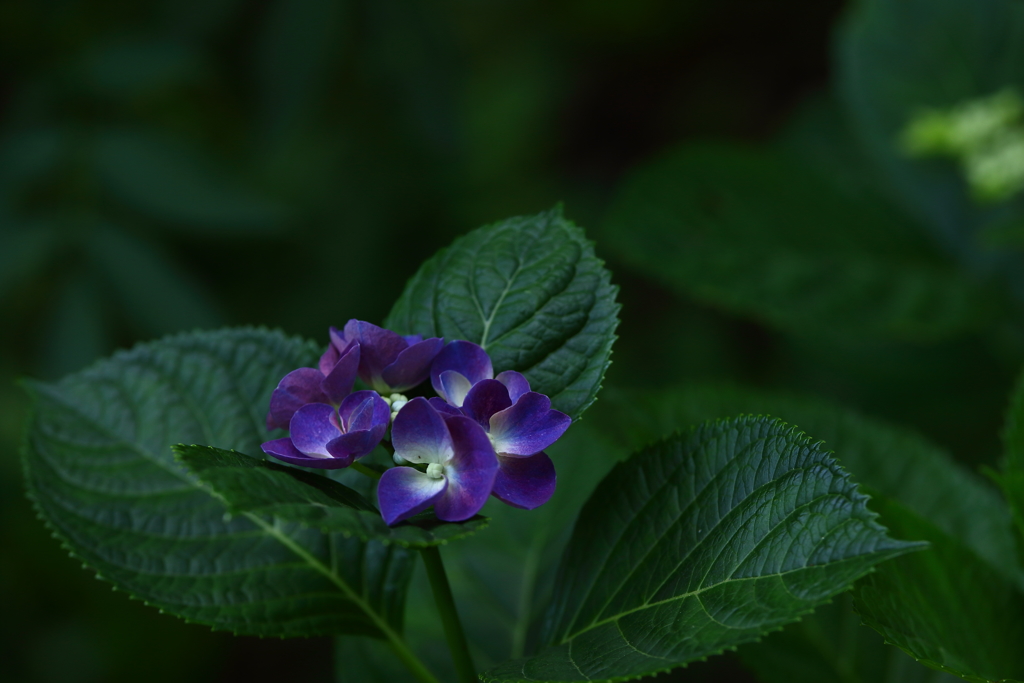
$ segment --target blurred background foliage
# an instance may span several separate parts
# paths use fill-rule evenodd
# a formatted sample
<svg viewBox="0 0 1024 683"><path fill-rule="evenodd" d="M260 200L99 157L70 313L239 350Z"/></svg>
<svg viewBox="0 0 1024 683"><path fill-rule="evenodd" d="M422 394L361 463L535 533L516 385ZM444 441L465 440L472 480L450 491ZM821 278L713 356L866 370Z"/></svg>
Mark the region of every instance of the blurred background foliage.
<svg viewBox="0 0 1024 683"><path fill-rule="evenodd" d="M17 376L59 377L119 348L174 331L231 324L269 325L324 341L327 327L354 317L380 322L418 263L468 228L565 202L566 215L585 228L622 287L623 321L607 386L620 397L711 381L821 396L922 433L971 466L996 464L1005 398L1024 357L1021 159L1004 155L982 170L995 193L972 188L962 148L942 148L959 115L1002 101L1009 112L998 121L1018 143L1024 76L1024 5L1014 0L567 0L563 2L436 0L0 0L0 430L0 675L12 682L331 680L332 643L318 640L263 641L210 633L108 592L49 538L21 492L17 450L26 407ZM752 680L732 657L674 674L680 680ZM596 479L624 450L602 443L586 419L575 427L577 448L609 451L584 479ZM577 501L565 498L550 515L570 517ZM934 146L912 153L905 142L916 134ZM431 629L413 601L409 626ZM526 627L516 630L513 652L529 644ZM467 610L501 610L503 606L467 601ZM502 567L477 568L494 583Z"/></svg>

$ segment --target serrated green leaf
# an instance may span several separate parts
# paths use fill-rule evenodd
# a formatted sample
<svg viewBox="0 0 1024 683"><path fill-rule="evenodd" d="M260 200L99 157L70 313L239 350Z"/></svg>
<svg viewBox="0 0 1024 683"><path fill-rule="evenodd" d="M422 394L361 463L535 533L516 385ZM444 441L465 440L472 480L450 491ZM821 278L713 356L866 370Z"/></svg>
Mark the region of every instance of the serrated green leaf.
<svg viewBox="0 0 1024 683"><path fill-rule="evenodd" d="M799 617L843 590L879 562L916 548L916 544L889 539L842 468L810 439L781 421L760 417L744 417L704 424L638 453L615 467L600 485L582 511L561 566L545 634L552 645L530 659L509 662L483 674L487 681L619 681L663 671L753 640Z"/></svg>
<svg viewBox="0 0 1024 683"><path fill-rule="evenodd" d="M533 389L550 397L555 408L577 419L594 400L608 365L618 320L617 288L580 228L563 217L560 207L537 215L513 218L475 230L461 237L427 261L411 279L387 319L386 326L402 333L468 340L482 345L492 358L495 371L516 370L525 373Z"/></svg>
<svg viewBox="0 0 1024 683"><path fill-rule="evenodd" d="M949 454L917 435L815 397L715 384L698 384L657 392L609 391L600 405L595 423L631 447L639 447L678 427L729 414L756 413L774 415L823 440L854 479L900 501L964 543L1013 581L1019 574L1011 522L997 493L979 476L954 461ZM862 681L939 681L944 675L918 665L896 648L885 646L881 636L860 625L860 619L846 606L847 600L838 601L759 643L740 648L741 658L767 683L827 680Z"/></svg>
<svg viewBox="0 0 1024 683"><path fill-rule="evenodd" d="M856 199L823 180L819 175L777 150L746 148L722 144L685 144L631 174L614 202L602 231L602 239L618 250L625 262L684 294L786 331L851 337L932 340L979 328L997 310L992 296L939 257L917 236L915 226L883 204Z"/></svg>
<svg viewBox="0 0 1024 683"><path fill-rule="evenodd" d="M487 526L487 520L479 515L465 522L456 524L442 522L430 513L420 514L395 527L389 527L383 520L379 511L359 493L340 483L323 476L253 458L236 452L204 446L178 444L172 448L181 463L226 502L231 512L263 515L327 532L410 547L423 547L441 544L467 536Z"/></svg>
<svg viewBox="0 0 1024 683"><path fill-rule="evenodd" d="M865 623L879 631L886 639L926 665L954 674L974 683L1002 682L1011 683L1024 679L1024 596L1002 576L975 555L968 547L904 506L884 496L873 499L872 506L894 533L927 540L931 546L928 551L901 558L880 567L878 571L859 583L854 593L855 607Z"/></svg>
<svg viewBox="0 0 1024 683"><path fill-rule="evenodd" d="M598 410L596 424L626 447L636 449L684 426L734 414L764 414L777 417L822 440L856 481L894 498L971 547L979 555L1011 579L1021 573L1014 561L1015 551L1012 523L997 492L981 477L953 460L950 454L911 431L863 415L822 398L722 384L693 384L683 387L653 392L610 390Z"/></svg>
<svg viewBox="0 0 1024 683"><path fill-rule="evenodd" d="M223 505L174 462L170 446L180 441L198 441L255 451L267 437L262 426L269 397L278 380L289 370L315 362L316 350L310 343L265 330L230 329L221 331L185 334L137 346L53 384L29 383L35 406L24 449L24 463L29 492L42 516L74 555L122 591L187 620L242 634L284 636L360 633L395 638L414 555L400 546L369 543L254 514L227 516Z"/></svg>

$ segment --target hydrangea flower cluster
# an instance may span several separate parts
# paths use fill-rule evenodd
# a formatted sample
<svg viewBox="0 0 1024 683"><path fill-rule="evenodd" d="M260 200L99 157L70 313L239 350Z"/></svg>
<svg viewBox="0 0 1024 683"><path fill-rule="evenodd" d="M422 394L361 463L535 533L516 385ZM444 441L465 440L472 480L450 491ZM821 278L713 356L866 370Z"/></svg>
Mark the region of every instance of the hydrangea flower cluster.
<svg viewBox="0 0 1024 683"><path fill-rule="evenodd" d="M291 436L262 444L265 453L290 464L325 469L344 468L371 452L379 443L390 441L396 466L384 471L378 485L378 500L383 518L390 526L432 507L439 520L457 522L474 517L491 495L510 505L530 510L548 501L557 484L554 465L544 451L566 431L572 419L551 407L549 398L531 390L528 380L519 372L505 371L495 376L491 360L483 348L470 342L406 336L357 320L350 320L341 331L331 327L330 344L315 368L300 368L286 375L272 394L266 428L288 428ZM404 394L429 380L437 396L408 398ZM371 389L353 392L356 376Z"/></svg>

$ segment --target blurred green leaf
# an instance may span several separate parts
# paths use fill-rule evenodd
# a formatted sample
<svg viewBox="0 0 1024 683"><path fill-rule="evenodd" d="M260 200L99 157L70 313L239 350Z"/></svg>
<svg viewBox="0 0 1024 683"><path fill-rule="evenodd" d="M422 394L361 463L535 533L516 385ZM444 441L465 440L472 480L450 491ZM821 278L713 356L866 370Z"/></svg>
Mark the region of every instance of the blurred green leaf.
<svg viewBox="0 0 1024 683"><path fill-rule="evenodd" d="M432 514L414 516L401 525L390 527L384 522L379 511L364 497L352 489L319 474L314 474L264 461L236 452L205 446L179 444L172 447L180 463L224 501L233 514L254 513L330 533L410 547L432 546L463 538L487 526L487 520L478 516L459 524L440 522Z"/></svg>
<svg viewBox="0 0 1024 683"><path fill-rule="evenodd" d="M852 599L847 593L836 597L832 603L819 607L810 615L759 642L740 646L739 653L745 665L751 669L762 683L820 683L824 681L839 681L843 683L955 683L959 678L920 665L898 648L888 645L879 634L861 624L861 618L852 610Z"/></svg>
<svg viewBox="0 0 1024 683"><path fill-rule="evenodd" d="M172 138L154 131L121 129L110 129L99 134L95 140L94 161L96 171L106 190L114 197L151 217L175 227L205 235L237 235L249 233L261 234L276 229L287 214L285 207L242 185L239 179L220 168L187 141Z"/></svg>
<svg viewBox="0 0 1024 683"><path fill-rule="evenodd" d="M70 552L119 589L181 618L241 634L282 636L356 634L382 636L400 628L405 590L415 556L401 547L367 543L251 513L230 518L222 505L173 461L172 443L203 442L255 451L266 438L262 416L279 378L293 367L314 364L317 351L307 342L264 330L231 329L214 332L185 334L136 347L53 384L29 383L35 407L23 454L30 494L41 515Z"/></svg>
<svg viewBox="0 0 1024 683"><path fill-rule="evenodd" d="M758 416L704 423L639 452L613 469L584 506L560 567L545 631L551 646L530 659L504 663L482 675L488 681L564 681L621 680L667 670L751 640L799 617L843 590L878 563L916 548L916 544L890 540L840 466L803 434L778 420Z"/></svg>
<svg viewBox="0 0 1024 683"><path fill-rule="evenodd" d="M153 336L189 329L213 327L221 323L221 319L203 286L176 264L163 252L158 244L145 242L121 230L105 227L96 229L88 243L89 255L98 273L112 285L112 292L127 315L143 334Z"/></svg>
<svg viewBox="0 0 1024 683"><path fill-rule="evenodd" d="M335 669L334 683L417 683L417 679L399 662L390 648L384 642L370 638L355 636L336 637L334 647Z"/></svg>
<svg viewBox="0 0 1024 683"><path fill-rule="evenodd" d="M25 225L8 221L0 209L0 302L8 297L26 280L39 274L43 267L52 257L59 245L59 234L51 225L40 223Z"/></svg>
<svg viewBox="0 0 1024 683"><path fill-rule="evenodd" d="M271 3L265 16L257 58L258 80L261 91L263 115L271 135L277 137L294 131L296 127L309 123L309 116L325 93L334 58L340 54L340 32L348 4L339 0L276 0Z"/></svg>
<svg viewBox="0 0 1024 683"><path fill-rule="evenodd" d="M46 377L57 377L80 369L109 351L112 345L104 308L104 299L100 288L91 274L81 269L71 271L61 283L54 302L48 313L49 319L44 327L40 347L41 370Z"/></svg>
<svg viewBox="0 0 1024 683"><path fill-rule="evenodd" d="M160 28L176 36L189 41L207 40L229 20L244 3L240 0L160 0L158 4L157 23Z"/></svg>
<svg viewBox="0 0 1024 683"><path fill-rule="evenodd" d="M848 15L838 35L838 87L865 148L890 185L895 197L927 225L946 248L972 267L983 270L999 268L1013 277L1018 295L1024 294L1024 282L1019 261L975 249L974 236L978 229L995 220L1005 220L1009 213L1022 214L1024 202L988 209L972 203L962 173L953 163L913 159L900 148L900 137L911 119L928 109L945 109L1013 87L1024 94L1024 6L1012 0L863 0Z"/></svg>
<svg viewBox="0 0 1024 683"><path fill-rule="evenodd" d="M124 39L106 39L89 50L81 58L80 65L83 80L98 92L121 96L135 96L197 81L202 69L201 55L187 44L149 36L138 36Z"/></svg>
<svg viewBox="0 0 1024 683"><path fill-rule="evenodd" d="M606 244L621 251L623 261L687 295L785 330L823 335L929 341L977 329L991 319L996 309L992 294L940 259L923 244L914 227L884 205L853 199L837 190L811 170L780 153L721 144L689 144L633 172L619 192L602 232Z"/></svg>
<svg viewBox="0 0 1024 683"><path fill-rule="evenodd" d="M580 228L564 218L560 207L537 215L512 218L468 233L429 259L409 281L400 299L395 304L384 325L401 333L472 341L487 349L496 371L515 370L525 373L533 390L550 396L554 407L577 419L595 399L608 364L618 322L617 288Z"/></svg>
<svg viewBox="0 0 1024 683"><path fill-rule="evenodd" d="M56 128L29 127L9 130L0 143L0 210L10 210L28 185L54 170L59 163L67 141L63 131Z"/></svg>
<svg viewBox="0 0 1024 683"><path fill-rule="evenodd" d="M871 503L895 535L922 539L931 543L929 550L886 563L859 583L854 593L855 607L865 623L879 631L886 639L926 665L949 672L976 683L1024 681L1024 650L1019 646L1024 640L1024 597L1001 575L975 555L971 549L910 509L887 497L878 497Z"/></svg>

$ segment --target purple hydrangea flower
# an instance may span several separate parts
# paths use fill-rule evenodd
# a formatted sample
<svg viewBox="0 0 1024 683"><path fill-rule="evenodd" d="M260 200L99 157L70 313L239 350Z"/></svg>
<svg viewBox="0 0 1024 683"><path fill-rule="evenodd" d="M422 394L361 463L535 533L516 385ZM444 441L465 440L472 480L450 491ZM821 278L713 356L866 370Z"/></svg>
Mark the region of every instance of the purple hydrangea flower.
<svg viewBox="0 0 1024 683"><path fill-rule="evenodd" d="M271 456L288 463L312 468L335 469L349 466L354 460L371 452L383 437L390 421L390 406L374 391L358 391L347 396L337 409L324 403L312 403L302 406L296 410L289 423L290 437L264 443L261 448Z"/></svg>
<svg viewBox="0 0 1024 683"><path fill-rule="evenodd" d="M425 398L414 398L403 407L395 419L392 434L395 455L409 462L427 465L425 473L413 467L400 466L387 470L380 479L377 494L382 515L387 524L391 525L433 506L437 517L444 521L457 522L469 519L481 509L492 491L498 470L497 457L487 435L477 423L462 414L438 412Z"/></svg>
<svg viewBox="0 0 1024 683"><path fill-rule="evenodd" d="M319 370L312 368L300 368L289 373L282 379L272 394L266 421L267 429L287 428L295 413L303 406L315 403L330 404L338 407L345 397L351 393L360 361L360 348L357 343L346 348L344 353L336 353L331 357L333 345L329 346L328 351L320 358Z"/></svg>
<svg viewBox="0 0 1024 683"><path fill-rule="evenodd" d="M551 408L550 400L542 394L531 391L528 380L518 372L506 371L493 378L492 363L483 348L469 341L454 341L446 346L437 356L431 370L432 385L443 399L429 399L434 408L449 415L462 414L474 420L486 431L495 450L500 465L492 494L507 504L526 509L532 509L546 502L554 492L556 481L554 466L544 450L561 437L571 423L569 416Z"/></svg>
<svg viewBox="0 0 1024 683"><path fill-rule="evenodd" d="M353 319L347 323L342 331L331 327L331 345L321 359L321 370L344 357L351 347L358 345L360 349L358 368L359 377L368 385L381 394L400 392L413 388L425 380L429 375L431 364L443 345L443 340L439 338L423 339L420 335L404 336L369 323Z"/></svg>
<svg viewBox="0 0 1024 683"><path fill-rule="evenodd" d="M529 383L523 375L514 371L504 371L495 378L491 361L485 350L475 343L460 340L451 342L438 353L430 369L431 382L436 393L452 405L461 408L470 389L480 381L487 379L496 379L507 387L512 401L517 401L519 397L530 390Z"/></svg>

